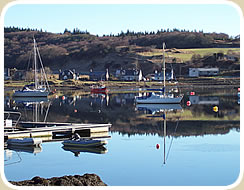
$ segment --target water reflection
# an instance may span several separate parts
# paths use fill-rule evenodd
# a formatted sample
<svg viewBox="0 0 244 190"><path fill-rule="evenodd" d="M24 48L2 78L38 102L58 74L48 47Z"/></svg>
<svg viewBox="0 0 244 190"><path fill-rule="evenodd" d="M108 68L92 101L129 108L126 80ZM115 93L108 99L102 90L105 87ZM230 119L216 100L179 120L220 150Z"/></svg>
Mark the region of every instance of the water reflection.
<svg viewBox="0 0 244 190"><path fill-rule="evenodd" d="M108 152L108 151L104 146L96 147L76 147L65 146L61 147L66 151L69 151L75 154L73 155L77 157L79 156L81 152L84 153L100 154L104 154Z"/></svg>
<svg viewBox="0 0 244 190"><path fill-rule="evenodd" d="M47 101L28 102L13 100L9 97L5 97L5 109L10 110L19 110L22 114L22 120L35 121L60 122L93 123L112 123L111 131L129 135L138 134L158 134L162 135L158 129L159 123L156 117L149 115L152 114L154 115L158 112L167 109L170 116L169 126L174 125L178 117L181 117L182 130L178 131L177 136L196 135L223 133L227 133L232 128L239 129L240 112L240 108L237 102L238 98L234 92L226 94L226 92L215 90L214 93L219 95L212 95L211 91L207 93L210 95L209 96L200 94L208 91L206 90L194 96L184 96L184 98L181 105L136 105L134 101L135 93L107 94L101 94L79 95L68 92L65 94L51 98ZM217 113L213 111L213 107L218 105L218 111ZM193 103L189 106L185 105L189 99ZM171 136L171 132L169 129L169 133Z"/></svg>
<svg viewBox="0 0 244 190"><path fill-rule="evenodd" d="M155 115L156 113L161 112L167 111L171 111L173 112L178 110L182 110L182 108L180 104L137 104L136 106L136 110L141 111L143 111L149 114Z"/></svg>
<svg viewBox="0 0 244 190"><path fill-rule="evenodd" d="M219 97L213 96L189 96L189 100L191 103L192 104L208 104L215 105L219 105Z"/></svg>
<svg viewBox="0 0 244 190"><path fill-rule="evenodd" d="M237 103L238 99L236 92L224 89L211 90L206 89L195 90L199 100L187 107L186 103L191 97L185 95L181 105L173 105L169 107L157 105L136 105L134 99L135 93L117 94L99 94L79 95L77 91L73 92L65 92L58 94L42 104L47 111L49 101L51 103L46 121L86 123L111 123L110 134L112 138L104 150L86 148L62 147L61 142L43 143L43 150L38 153L38 159L32 155L36 150L28 150L31 154L16 150L4 149L10 153L5 155L5 164L13 162L21 164L5 167L5 174L8 180L20 180L31 179L38 170L38 175L47 177L54 176L70 175L89 172L99 174L108 185L228 185L235 181L239 173L239 141L240 119L240 107ZM5 109L10 110L18 109L22 114L27 114L22 120L32 119L33 106L28 110L22 103L18 103L10 97L5 97ZM213 111L214 104L208 102L218 101L218 113ZM41 109L39 109L40 119L45 119L45 114L41 115ZM201 173L206 176L204 180L198 175L193 174ZM200 99L209 97L206 105L201 103L207 99ZM22 160L20 152L25 155ZM60 161L57 166L57 157ZM182 93L187 94L188 89ZM11 153L13 159L9 159ZM160 145L157 150L156 144Z"/></svg>

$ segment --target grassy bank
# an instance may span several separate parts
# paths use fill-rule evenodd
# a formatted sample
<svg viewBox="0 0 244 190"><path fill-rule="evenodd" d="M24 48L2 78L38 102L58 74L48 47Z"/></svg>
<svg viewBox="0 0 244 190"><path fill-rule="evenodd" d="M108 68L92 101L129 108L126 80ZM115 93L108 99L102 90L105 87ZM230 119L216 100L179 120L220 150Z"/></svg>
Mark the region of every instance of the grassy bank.
<svg viewBox="0 0 244 190"><path fill-rule="evenodd" d="M240 54L240 48L198 48L194 49L177 49L177 51L170 51L165 54L169 57L181 59L183 62L190 61L193 55L199 55L202 57L208 55L212 55L215 53L221 53L226 54L230 51ZM157 56L162 55L162 50L158 49L153 49L152 51L148 52L142 52L138 53L139 55L146 56Z"/></svg>
<svg viewBox="0 0 244 190"><path fill-rule="evenodd" d="M221 85L225 85L240 86L240 78L232 78L212 77L203 77L199 78L179 78L179 82L177 85L182 87L191 85L192 86L202 86ZM63 81L57 80L53 79L55 80L49 80L49 82L51 89L74 89L74 90L78 89L89 90L91 85L95 85L100 83L96 81L81 81L71 80ZM111 88L120 89L131 87L130 88L156 87L160 87L164 84L161 82L154 82L156 81L148 82L139 82L131 81L133 82L121 81L105 81L104 83L107 87ZM29 82L23 81L13 81L9 80L4 82L4 87L7 88L19 89L23 87L25 85L29 84ZM177 84L167 82L168 87L169 86L174 86Z"/></svg>

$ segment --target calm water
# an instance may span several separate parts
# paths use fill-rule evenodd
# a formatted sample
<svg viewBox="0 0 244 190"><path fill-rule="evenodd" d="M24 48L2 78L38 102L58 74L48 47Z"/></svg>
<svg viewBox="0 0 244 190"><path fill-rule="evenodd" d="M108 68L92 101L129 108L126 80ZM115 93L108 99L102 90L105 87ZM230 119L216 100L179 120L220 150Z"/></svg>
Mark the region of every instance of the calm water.
<svg viewBox="0 0 244 190"><path fill-rule="evenodd" d="M240 110L236 89L220 89L214 90L206 89L194 89L195 95L189 96L190 89L184 89L184 99L180 107L175 110L167 109L166 114L166 127L162 116L163 112L158 112L160 108L136 106L134 102L134 94L115 94L107 96L103 95L91 96L81 96L76 92L71 92L52 98L38 107L38 116L33 114L34 106L5 97L5 110L17 110L22 112L22 120L40 120L64 122L107 123L113 123L110 132L111 138L106 146L107 152L103 154L98 154L86 152L81 152L77 157L73 152L63 149L61 142L53 142L43 143L42 148L31 152L5 150L5 175L7 179L16 181L30 179L35 176L50 178L56 176L92 173L98 174L107 185L167 185L171 186L198 185L212 185L223 186L233 184L239 175L240 165ZM218 106L219 113L213 111L213 106ZM191 106L186 105L190 99ZM159 149L155 148L158 143L160 145Z"/></svg>

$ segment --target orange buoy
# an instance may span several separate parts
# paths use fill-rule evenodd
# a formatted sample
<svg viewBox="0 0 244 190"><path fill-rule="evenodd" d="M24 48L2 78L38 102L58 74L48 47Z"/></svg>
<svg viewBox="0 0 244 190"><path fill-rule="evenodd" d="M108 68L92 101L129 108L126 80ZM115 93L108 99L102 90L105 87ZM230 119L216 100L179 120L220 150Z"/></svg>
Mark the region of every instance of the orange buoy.
<svg viewBox="0 0 244 190"><path fill-rule="evenodd" d="M188 106L191 106L191 102L189 101L188 100L186 105Z"/></svg>
<svg viewBox="0 0 244 190"><path fill-rule="evenodd" d="M158 145L157 143L156 148L159 149L160 147L159 143Z"/></svg>
<svg viewBox="0 0 244 190"><path fill-rule="evenodd" d="M193 92L190 92L190 95L195 95L195 92L191 91Z"/></svg>
<svg viewBox="0 0 244 190"><path fill-rule="evenodd" d="M65 100L65 96L62 96L62 100Z"/></svg>

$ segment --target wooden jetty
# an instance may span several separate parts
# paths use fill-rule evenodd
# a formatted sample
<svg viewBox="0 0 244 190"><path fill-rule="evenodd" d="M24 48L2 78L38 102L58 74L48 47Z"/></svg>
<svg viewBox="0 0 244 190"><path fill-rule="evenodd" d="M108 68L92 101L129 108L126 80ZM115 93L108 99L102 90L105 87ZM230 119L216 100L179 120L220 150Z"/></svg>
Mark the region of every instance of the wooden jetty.
<svg viewBox="0 0 244 190"><path fill-rule="evenodd" d="M75 133L78 133L85 137L87 136L88 137L92 136L97 137L104 137L104 133L108 136L109 129L111 126L111 124L88 124L70 123L66 123L44 122L19 122L20 128L16 128L15 130L9 130L4 132L4 138L5 140L13 138L17 138L38 137L47 137L49 136L54 137L57 135L61 135L70 136ZM25 127L22 126L27 126Z"/></svg>

